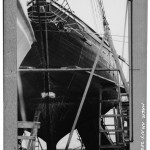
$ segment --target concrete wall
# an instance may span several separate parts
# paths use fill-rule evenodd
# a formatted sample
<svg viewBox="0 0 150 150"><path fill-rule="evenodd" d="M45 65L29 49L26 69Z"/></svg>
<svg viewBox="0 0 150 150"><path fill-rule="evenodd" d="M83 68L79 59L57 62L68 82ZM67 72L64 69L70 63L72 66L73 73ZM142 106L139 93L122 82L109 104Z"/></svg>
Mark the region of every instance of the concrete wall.
<svg viewBox="0 0 150 150"><path fill-rule="evenodd" d="M16 0L4 0L4 149L7 150L17 150L17 88L16 75L17 57L16 59L17 53L17 43L16 22Z"/></svg>
<svg viewBox="0 0 150 150"><path fill-rule="evenodd" d="M146 142L145 138L146 134L146 129L144 129L144 125L146 124L146 119L141 116L145 114L146 104L146 87L147 79L146 81L147 54L147 13L148 1L146 0L133 0L132 3L132 44L133 56L132 54L133 60L133 109L133 138L134 142L130 145L131 150L145 150L146 148ZM142 127L143 124L143 129Z"/></svg>

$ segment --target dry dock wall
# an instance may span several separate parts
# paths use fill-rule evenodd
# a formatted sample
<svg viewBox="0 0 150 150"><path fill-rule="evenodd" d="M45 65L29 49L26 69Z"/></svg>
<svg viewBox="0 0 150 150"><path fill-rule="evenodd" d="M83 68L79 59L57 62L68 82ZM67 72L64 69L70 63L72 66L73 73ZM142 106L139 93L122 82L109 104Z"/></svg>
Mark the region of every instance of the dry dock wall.
<svg viewBox="0 0 150 150"><path fill-rule="evenodd" d="M17 85L16 78L17 50L17 41L16 22L17 8L16 5L16 0L4 0L4 71L3 69L4 77L4 103L4 150L15 150L19 149L17 147Z"/></svg>
<svg viewBox="0 0 150 150"><path fill-rule="evenodd" d="M133 127L133 143L131 143L130 148L132 150L146 150L146 128L144 130L144 126L146 127L146 118L145 120L144 116L146 113L146 86L147 82L146 78L147 70L146 72L147 66L147 14L148 0L132 0L132 14L131 12L132 20L132 24L131 22L132 28L132 33L131 31L132 37L132 44L131 42L132 53L133 77Z"/></svg>

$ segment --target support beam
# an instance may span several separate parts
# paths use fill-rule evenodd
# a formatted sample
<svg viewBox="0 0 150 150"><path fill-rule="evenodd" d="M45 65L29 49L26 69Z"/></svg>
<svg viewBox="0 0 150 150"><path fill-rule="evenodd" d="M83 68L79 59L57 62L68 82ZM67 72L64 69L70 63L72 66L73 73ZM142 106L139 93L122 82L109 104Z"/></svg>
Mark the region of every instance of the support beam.
<svg viewBox="0 0 150 150"><path fill-rule="evenodd" d="M128 43L129 59L129 87L130 85L129 90L130 90L129 93L130 93L129 96L129 117L130 115L129 122L130 129L129 132L129 140L132 141L133 141L133 118L132 120L133 116L133 75L132 77L133 73L132 70L133 70L132 55L133 57L132 50L132 41L133 43L132 38L132 1L129 1L128 4L128 24L129 22L128 26L129 30L128 28L128 33L129 41L128 39L129 43L128 41L129 45Z"/></svg>
<svg viewBox="0 0 150 150"><path fill-rule="evenodd" d="M20 69L17 71L22 72L60 72L71 71L69 72L76 71L90 71L93 69L91 68L44 68L46 69L42 68L38 69L36 68L33 68L29 69ZM110 69L100 68L96 68L95 71L120 71L117 69Z"/></svg>

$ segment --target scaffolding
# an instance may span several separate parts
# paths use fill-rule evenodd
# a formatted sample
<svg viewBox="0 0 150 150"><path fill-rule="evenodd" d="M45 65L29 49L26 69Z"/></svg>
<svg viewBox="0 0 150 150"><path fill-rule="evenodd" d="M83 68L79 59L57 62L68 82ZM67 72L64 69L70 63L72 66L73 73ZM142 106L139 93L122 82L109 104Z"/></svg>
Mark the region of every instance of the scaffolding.
<svg viewBox="0 0 150 150"><path fill-rule="evenodd" d="M124 101L123 102L122 97L127 96L124 92L123 95L120 91L120 87L119 84L116 88L118 92L118 98L114 100L102 100L103 89L100 93L100 98L99 115L99 148L102 149L112 148L114 149L118 148L117 149L123 148L122 149L127 147L129 139L129 103L128 101ZM113 109L113 114L106 114L102 115L101 113L102 103L111 102L113 101L117 103L115 107ZM110 142L110 144L106 145L102 144L101 138L101 134L104 134L102 133L106 133L105 135L109 137L111 140L111 136L114 136L115 138L115 142ZM104 123L106 118L113 118L114 122L113 120L111 124ZM103 128L102 125L102 120L103 122Z"/></svg>
<svg viewBox="0 0 150 150"><path fill-rule="evenodd" d="M19 146L18 150L19 148L19 150L23 149L22 144L23 140L27 140L28 142L27 150L35 150L35 148L41 146L40 143L39 139L38 141L38 145L36 144L37 142L36 138L37 139L38 139L37 134L38 136L38 130L40 127L40 122L32 121L34 122L29 121L31 122L27 121L18 121L18 129L20 129L20 128L24 130L24 131L28 129L31 129L31 133L30 136L22 135L18 135L18 140L21 140Z"/></svg>

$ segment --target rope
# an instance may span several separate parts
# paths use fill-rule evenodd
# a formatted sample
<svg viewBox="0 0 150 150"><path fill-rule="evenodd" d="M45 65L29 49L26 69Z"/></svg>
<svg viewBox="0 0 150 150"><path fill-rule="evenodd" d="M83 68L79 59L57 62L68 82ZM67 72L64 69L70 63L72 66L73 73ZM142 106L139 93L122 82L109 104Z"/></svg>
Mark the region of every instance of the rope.
<svg viewBox="0 0 150 150"><path fill-rule="evenodd" d="M94 23L96 30L97 32L98 30L98 26L97 25L95 13L94 9L93 0L90 0L92 12Z"/></svg>
<svg viewBox="0 0 150 150"><path fill-rule="evenodd" d="M100 4L103 17L105 17L106 19L106 14L104 9L104 5L102 0L99 0L99 2Z"/></svg>
<svg viewBox="0 0 150 150"><path fill-rule="evenodd" d="M93 9L92 10L94 13L93 12L95 20L97 28L97 32L101 32L100 33L102 32L100 28L99 28L101 25L102 19L101 10L100 12L101 9L97 0L96 1L95 0L91 1L92 3Z"/></svg>
<svg viewBox="0 0 150 150"><path fill-rule="evenodd" d="M124 28L123 41L122 54L122 58L124 56L124 52L125 42L125 36L126 28L127 20L128 6L128 0L126 2L126 8L125 17ZM123 63L122 61L121 66L123 69Z"/></svg>

